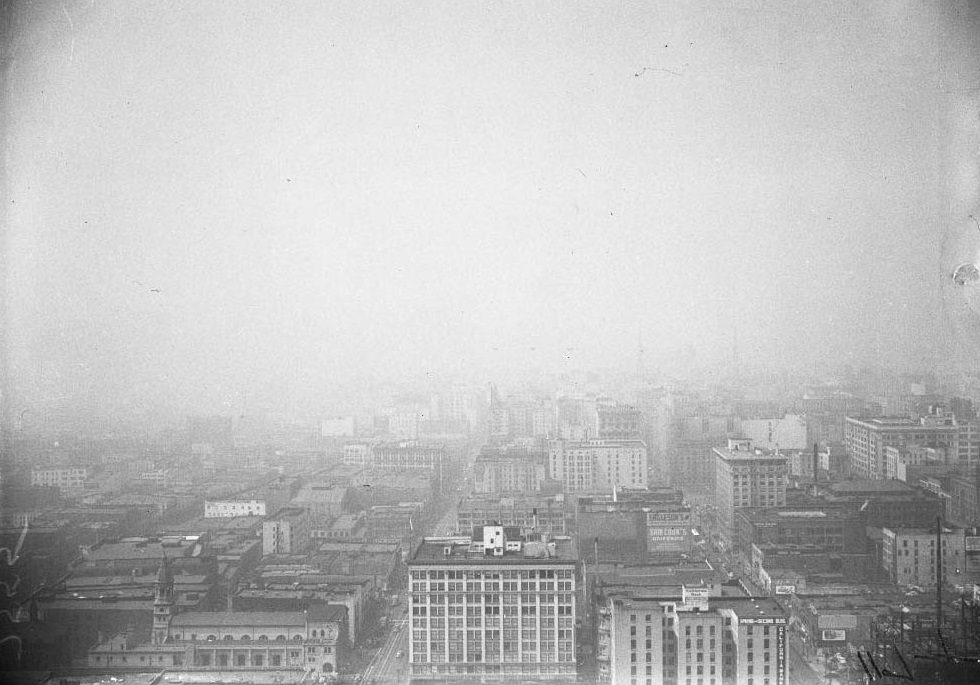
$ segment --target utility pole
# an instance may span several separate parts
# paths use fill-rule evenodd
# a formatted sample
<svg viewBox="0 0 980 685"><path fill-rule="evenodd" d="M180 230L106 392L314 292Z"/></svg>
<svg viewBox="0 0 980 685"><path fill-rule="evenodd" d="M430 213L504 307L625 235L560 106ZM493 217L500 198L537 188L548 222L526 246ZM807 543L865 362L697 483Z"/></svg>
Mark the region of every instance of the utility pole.
<svg viewBox="0 0 980 685"><path fill-rule="evenodd" d="M940 514L936 520L936 608L937 630L942 634L943 620L943 608L942 604L943 594L943 553L942 544L943 518Z"/></svg>

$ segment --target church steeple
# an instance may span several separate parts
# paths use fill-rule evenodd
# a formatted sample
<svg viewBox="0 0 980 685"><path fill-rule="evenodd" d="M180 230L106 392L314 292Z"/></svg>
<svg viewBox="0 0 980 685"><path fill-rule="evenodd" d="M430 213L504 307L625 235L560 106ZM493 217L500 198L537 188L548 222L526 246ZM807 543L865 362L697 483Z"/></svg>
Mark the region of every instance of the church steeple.
<svg viewBox="0 0 980 685"><path fill-rule="evenodd" d="M164 644L169 638L169 629L174 610L174 581L167 557L164 556L157 574L155 589L153 627L152 640L153 644Z"/></svg>

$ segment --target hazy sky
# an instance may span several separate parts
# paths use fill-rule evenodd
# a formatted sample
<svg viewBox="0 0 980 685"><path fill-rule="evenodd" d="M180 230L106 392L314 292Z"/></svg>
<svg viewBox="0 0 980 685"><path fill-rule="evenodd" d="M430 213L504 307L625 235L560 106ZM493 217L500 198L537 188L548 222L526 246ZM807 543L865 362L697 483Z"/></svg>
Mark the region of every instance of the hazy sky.
<svg viewBox="0 0 980 685"><path fill-rule="evenodd" d="M79 2L16 3L9 11L4 63L6 350L13 409L53 402L218 404L242 393L311 397L337 379L507 367L632 366L640 335L652 363L692 346L705 361L730 357L735 326L745 360L921 363L944 339L937 286L942 235L979 210L977 7L955 2L708 3L710 11L686 2L582 3L372 2Z"/></svg>

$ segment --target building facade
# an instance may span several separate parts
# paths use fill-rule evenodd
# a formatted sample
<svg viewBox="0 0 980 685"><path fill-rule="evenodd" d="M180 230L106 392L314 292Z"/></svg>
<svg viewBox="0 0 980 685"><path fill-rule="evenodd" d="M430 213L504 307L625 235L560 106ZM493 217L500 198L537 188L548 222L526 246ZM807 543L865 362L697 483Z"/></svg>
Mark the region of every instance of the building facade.
<svg viewBox="0 0 980 685"><path fill-rule="evenodd" d="M936 557L937 539L936 531L923 528L882 528L882 566L887 570L892 581L902 586L936 587L937 561ZM942 545L943 576L948 584L962 585L968 577L966 561L966 535L963 529L944 528L941 535Z"/></svg>
<svg viewBox="0 0 980 685"><path fill-rule="evenodd" d="M562 494L551 497L470 497L462 501L457 508L457 522L456 531L468 534L477 526L497 523L507 527L516 527L523 531L563 535L567 533L565 502Z"/></svg>
<svg viewBox="0 0 980 685"><path fill-rule="evenodd" d="M908 448L913 445L931 447L954 453L958 451L956 445L959 432L952 415L937 415L918 419L899 417L883 417L865 418L847 417L845 425L845 446L849 461L852 475L858 478L877 479L886 478L886 447Z"/></svg>
<svg viewBox="0 0 980 685"><path fill-rule="evenodd" d="M780 507L785 505L788 470L786 457L776 453L766 453L761 450L753 450L749 440L729 439L727 448L714 448L716 464L715 492L720 524L724 533L730 536L733 530L734 512L738 509L748 507Z"/></svg>
<svg viewBox="0 0 980 685"><path fill-rule="evenodd" d="M417 469L439 470L445 465L447 454L445 446L441 445L428 445L413 441L407 441L398 443L388 443L376 445L373 449L373 458L372 463L375 468L388 471L395 471Z"/></svg>
<svg viewBox="0 0 980 685"><path fill-rule="evenodd" d="M447 680L469 678L508 684L530 678L541 680L569 680L576 675L575 640L576 563L570 539L561 537L534 541L520 539L517 530L498 526L485 526L476 528L472 537L426 538L409 563L411 590L411 632L409 655L413 680Z"/></svg>
<svg viewBox="0 0 980 685"><path fill-rule="evenodd" d="M285 507L263 522L262 536L263 542L263 555L304 553L309 550L311 541L311 517L306 509L299 507Z"/></svg>
<svg viewBox="0 0 980 685"><path fill-rule="evenodd" d="M499 449L484 448L478 456L473 466L474 491L478 493L493 494L530 494L538 491L546 477L545 459L546 455L542 452L535 452L524 449L510 448Z"/></svg>
<svg viewBox="0 0 980 685"><path fill-rule="evenodd" d="M202 670L243 670L294 669L323 674L336 674L344 614L342 607L312 605L305 611L281 612L175 612L173 578L165 561L158 572L151 639L147 642L138 642L135 632L128 630L101 641L88 652L88 665L93 668L166 667L189 667Z"/></svg>
<svg viewBox="0 0 980 685"><path fill-rule="evenodd" d="M88 479L89 473L87 468L33 468L31 472L31 486L36 487L56 487L64 491L83 489Z"/></svg>
<svg viewBox="0 0 980 685"><path fill-rule="evenodd" d="M648 467L646 446L640 441L614 441L592 440L581 442L558 441L551 441L549 449L549 477L561 483L565 492L610 492L619 486L644 488L648 482Z"/></svg>
<svg viewBox="0 0 980 685"><path fill-rule="evenodd" d="M595 437L601 440L624 441L641 440L643 423L641 411L629 405L616 404L614 405L601 405L596 407L595 432Z"/></svg>
<svg viewBox="0 0 980 685"><path fill-rule="evenodd" d="M235 517L248 516L266 516L266 501L252 499L250 500L233 500L205 501L205 518Z"/></svg>
<svg viewBox="0 0 980 685"><path fill-rule="evenodd" d="M706 597L703 588L684 588L680 597L646 597L632 592L601 598L598 606L597 657L598 682L613 685L786 685L788 666L788 614L772 599Z"/></svg>

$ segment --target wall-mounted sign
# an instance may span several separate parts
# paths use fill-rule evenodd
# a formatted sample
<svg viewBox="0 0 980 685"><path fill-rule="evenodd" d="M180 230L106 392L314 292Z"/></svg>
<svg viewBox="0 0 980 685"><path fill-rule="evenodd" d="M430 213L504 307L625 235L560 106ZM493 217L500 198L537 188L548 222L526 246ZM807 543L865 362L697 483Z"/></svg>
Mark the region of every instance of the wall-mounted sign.
<svg viewBox="0 0 980 685"><path fill-rule="evenodd" d="M846 634L844 630L836 629L832 629L828 630L822 630L822 641L846 641Z"/></svg>

